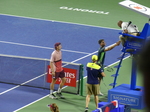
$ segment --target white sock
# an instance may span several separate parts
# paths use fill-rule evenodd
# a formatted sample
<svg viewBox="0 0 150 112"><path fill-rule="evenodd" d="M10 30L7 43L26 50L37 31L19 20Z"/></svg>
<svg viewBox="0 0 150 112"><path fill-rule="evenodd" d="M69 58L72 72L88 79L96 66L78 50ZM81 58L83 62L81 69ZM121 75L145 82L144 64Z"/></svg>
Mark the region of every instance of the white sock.
<svg viewBox="0 0 150 112"><path fill-rule="evenodd" d="M50 94L54 93L53 92L53 90L50 90Z"/></svg>
<svg viewBox="0 0 150 112"><path fill-rule="evenodd" d="M59 88L58 89L58 93L61 93L61 90L63 89Z"/></svg>

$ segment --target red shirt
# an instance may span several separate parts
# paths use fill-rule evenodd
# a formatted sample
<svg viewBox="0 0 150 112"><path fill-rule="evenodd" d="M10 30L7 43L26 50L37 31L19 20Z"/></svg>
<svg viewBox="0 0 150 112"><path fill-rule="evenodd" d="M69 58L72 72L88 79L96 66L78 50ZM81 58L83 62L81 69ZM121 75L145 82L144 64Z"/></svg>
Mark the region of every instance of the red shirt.
<svg viewBox="0 0 150 112"><path fill-rule="evenodd" d="M62 52L60 51L54 50L56 51L53 51L51 55L50 62L51 62L55 63L53 65L55 73L56 72L61 72L63 70L62 65Z"/></svg>

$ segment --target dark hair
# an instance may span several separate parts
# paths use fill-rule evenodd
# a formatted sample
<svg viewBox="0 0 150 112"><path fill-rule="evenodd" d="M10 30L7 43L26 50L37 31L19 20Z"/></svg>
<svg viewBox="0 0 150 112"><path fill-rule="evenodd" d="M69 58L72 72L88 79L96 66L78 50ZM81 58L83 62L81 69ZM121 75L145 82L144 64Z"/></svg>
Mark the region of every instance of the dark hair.
<svg viewBox="0 0 150 112"><path fill-rule="evenodd" d="M58 107L55 103L51 103L53 104L50 104L50 110L55 112L59 112L59 108Z"/></svg>
<svg viewBox="0 0 150 112"><path fill-rule="evenodd" d="M120 20L121 21L117 21L119 22L117 23L120 28L121 28L121 24L124 22Z"/></svg>
<svg viewBox="0 0 150 112"><path fill-rule="evenodd" d="M54 46L56 51L57 47L58 46L62 44L60 43L55 43L55 44Z"/></svg>
<svg viewBox="0 0 150 112"><path fill-rule="evenodd" d="M102 41L104 41L104 39L100 39L98 42L98 44L101 44Z"/></svg>

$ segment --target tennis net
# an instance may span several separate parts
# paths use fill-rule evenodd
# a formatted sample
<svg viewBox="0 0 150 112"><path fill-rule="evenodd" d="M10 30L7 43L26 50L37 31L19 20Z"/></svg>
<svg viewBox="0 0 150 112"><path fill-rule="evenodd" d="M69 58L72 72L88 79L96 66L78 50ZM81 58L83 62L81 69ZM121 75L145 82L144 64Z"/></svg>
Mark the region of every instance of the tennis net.
<svg viewBox="0 0 150 112"><path fill-rule="evenodd" d="M24 57L9 55L4 55L0 54L0 83L3 83L16 85L33 87L47 89L49 89L50 85L47 80L48 80L47 74L49 63L49 59L32 58L28 57ZM82 95L83 87L83 65L81 64L71 63L67 62L63 62L63 67L65 67L67 69L72 69L77 71L75 80L76 82L76 86L73 87L69 86L64 87L63 92L78 94ZM56 84L54 89L57 90L59 85L57 84ZM71 80L67 78L69 82ZM64 75L68 75L67 73Z"/></svg>

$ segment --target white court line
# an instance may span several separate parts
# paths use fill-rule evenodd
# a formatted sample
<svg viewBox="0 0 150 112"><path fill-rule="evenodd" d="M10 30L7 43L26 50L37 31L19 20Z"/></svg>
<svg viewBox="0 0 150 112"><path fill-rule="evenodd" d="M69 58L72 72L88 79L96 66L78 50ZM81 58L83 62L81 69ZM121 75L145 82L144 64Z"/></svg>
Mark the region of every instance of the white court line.
<svg viewBox="0 0 150 112"><path fill-rule="evenodd" d="M38 18L33 18L21 16L12 15L6 14L0 14L1 15L9 16L20 17L30 19L42 20L47 21L58 22L62 23L77 24L77 23L66 22L62 21L50 20ZM80 60L92 55L98 52L99 51L96 51L92 53L88 53L76 51L67 50L64 50L64 51L73 52L86 54L89 54L81 58L75 60L70 63L73 63ZM45 96L27 105L12 112L16 112L34 103L48 96L49 94ZM88 26L93 27L97 27L101 28L99 27L103 28L115 30L121 30L119 29L111 28L98 26L94 26L90 25L82 24L79 23L78 25ZM35 47L49 49L54 49L52 48L45 47L39 46L37 46L25 44L16 43L19 45L23 45L26 46ZM13 44L15 43L3 41L0 41L1 42L6 43ZM42 75L38 76L38 78L43 75L45 75L46 74L42 74ZM23 84L27 83L29 81L22 83ZM17 86L13 88L14 89L20 86ZM11 90L13 90L11 89L9 89L9 92ZM8 91L7 89L7 91L4 93L8 92ZM37 77L33 78L36 79L36 78ZM31 78L30 82L32 80ZM63 48L62 50L63 52Z"/></svg>
<svg viewBox="0 0 150 112"><path fill-rule="evenodd" d="M34 103L36 103L37 101L42 100L43 98L47 97L49 94L37 100L34 101L12 112L16 112ZM98 51L96 51L81 58L77 59L69 63L74 63L80 60L85 58L94 54L97 53ZM106 46L109 47L109 46L112 46L113 44L112 45ZM118 61L114 63L117 63ZM115 44L115 43L114 43ZM111 65L112 65L112 64Z"/></svg>
<svg viewBox="0 0 150 112"><path fill-rule="evenodd" d="M32 79L25 82L19 85L9 89L0 93L0 95L4 94L8 92L21 86L22 85L23 85L34 80L43 76L47 74L48 73L45 73L41 75Z"/></svg>
<svg viewBox="0 0 150 112"><path fill-rule="evenodd" d="M12 112L16 112L22 109L35 103L49 96L49 94L41 98L30 103ZM106 68L115 64L119 62L120 61L117 61L111 64L106 67L104 68ZM130 57L128 55L127 57L122 60L124 60ZM85 76L84 79L88 77L86 76ZM66 86L62 88L68 87Z"/></svg>
<svg viewBox="0 0 150 112"><path fill-rule="evenodd" d="M40 99L33 101L35 102L30 103L27 105L23 106L23 107L13 111L14 112L16 112L28 106L41 100L49 96L49 94L45 96L40 98Z"/></svg>
<svg viewBox="0 0 150 112"><path fill-rule="evenodd" d="M13 15L5 14L0 14L0 15L9 16L20 17L21 18L32 19L39 20L48 21L55 22L53 21L57 22L71 24L81 25L86 26L94 27L103 28L115 30L119 30L121 29L109 28L109 27L95 26L83 24L77 23L68 22L60 21L52 20L37 18L28 17L22 16ZM14 44L19 45L33 47L41 48L48 49L54 49L52 48L40 46L31 45L18 43L4 41L0 41L2 43ZM91 54L89 53L76 51L66 50L62 49L62 51L72 52L84 54Z"/></svg>
<svg viewBox="0 0 150 112"><path fill-rule="evenodd" d="M1 13L0 15L8 16L12 16L17 17L29 19L41 20L46 21L57 22L62 23L73 24L85 26L95 27L102 28L110 29L115 30L121 30L119 29L107 27L97 26L84 24L79 23L67 22L63 21L51 20L39 18L35 18L22 16L15 15L7 14L3 14Z"/></svg>
<svg viewBox="0 0 150 112"><path fill-rule="evenodd" d="M30 103L12 112L16 112L32 104L37 102L37 101L41 100L49 95L49 94L41 98ZM70 63L73 63L80 60L85 58L98 52L99 51L96 51L83 57L73 61Z"/></svg>
<svg viewBox="0 0 150 112"><path fill-rule="evenodd" d="M3 43L16 45L25 46L38 48L49 49L53 49L55 48L46 47L33 45L27 44L18 43L5 41L0 41L0 43ZM85 54L91 54L89 53L77 51L68 50L62 49L62 51L71 52Z"/></svg>

